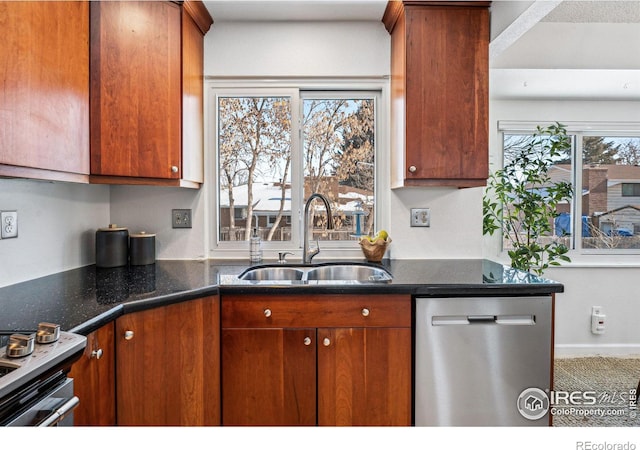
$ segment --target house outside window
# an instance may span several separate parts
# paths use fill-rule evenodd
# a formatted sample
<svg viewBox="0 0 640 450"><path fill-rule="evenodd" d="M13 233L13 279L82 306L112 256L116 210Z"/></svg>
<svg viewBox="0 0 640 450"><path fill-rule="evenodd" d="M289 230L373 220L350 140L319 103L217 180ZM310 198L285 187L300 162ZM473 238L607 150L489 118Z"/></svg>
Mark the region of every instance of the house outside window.
<svg viewBox="0 0 640 450"><path fill-rule="evenodd" d="M581 253L640 253L640 165L640 123L635 128L628 125L617 127L611 124L601 124L602 131L594 124L567 124L567 132L572 136L574 145L572 151L558 159L550 171L551 181L566 181L574 185L574 197L570 203L560 204L557 211L559 215L554 224L554 233L544 239L560 239L572 249ZM500 122L499 127L503 133L503 153L505 160L525 140L530 138L535 128L532 124L529 129L522 123ZM505 239L502 244L506 251L509 242Z"/></svg>
<svg viewBox="0 0 640 450"><path fill-rule="evenodd" d="M215 174L217 178L216 236L219 247L237 248L256 230L264 242L280 242L278 249L299 248L302 234L301 212L305 201L313 192L320 192L329 199L334 219L334 230L326 230L326 212L321 202L312 203L311 239L326 242L322 246L356 248L360 236L375 230L375 190L377 109L381 92L373 91L354 91L283 89L238 89L214 89L215 125Z"/></svg>

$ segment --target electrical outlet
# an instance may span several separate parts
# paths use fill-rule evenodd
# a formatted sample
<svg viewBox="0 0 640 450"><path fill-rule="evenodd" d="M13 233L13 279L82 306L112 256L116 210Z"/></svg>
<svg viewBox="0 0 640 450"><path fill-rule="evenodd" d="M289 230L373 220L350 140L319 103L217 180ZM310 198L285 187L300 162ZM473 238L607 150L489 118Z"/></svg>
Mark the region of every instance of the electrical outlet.
<svg viewBox="0 0 640 450"><path fill-rule="evenodd" d="M430 227L430 208L411 208L411 216L410 227Z"/></svg>
<svg viewBox="0 0 640 450"><path fill-rule="evenodd" d="M172 228L192 228L192 209L172 209Z"/></svg>
<svg viewBox="0 0 640 450"><path fill-rule="evenodd" d="M2 211L0 214L0 235L2 239L15 238L18 236L18 222L17 211Z"/></svg>
<svg viewBox="0 0 640 450"><path fill-rule="evenodd" d="M591 332L594 334L604 334L605 330L605 321L606 317L601 306L592 306L591 323Z"/></svg>

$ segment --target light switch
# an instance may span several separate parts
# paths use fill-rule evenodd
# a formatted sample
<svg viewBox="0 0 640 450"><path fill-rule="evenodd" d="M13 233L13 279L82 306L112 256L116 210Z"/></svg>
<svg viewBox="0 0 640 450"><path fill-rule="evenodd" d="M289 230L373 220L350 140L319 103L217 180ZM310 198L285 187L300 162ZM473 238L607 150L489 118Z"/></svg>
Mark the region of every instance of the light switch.
<svg viewBox="0 0 640 450"><path fill-rule="evenodd" d="M430 208L411 208L411 218L410 227L430 227Z"/></svg>

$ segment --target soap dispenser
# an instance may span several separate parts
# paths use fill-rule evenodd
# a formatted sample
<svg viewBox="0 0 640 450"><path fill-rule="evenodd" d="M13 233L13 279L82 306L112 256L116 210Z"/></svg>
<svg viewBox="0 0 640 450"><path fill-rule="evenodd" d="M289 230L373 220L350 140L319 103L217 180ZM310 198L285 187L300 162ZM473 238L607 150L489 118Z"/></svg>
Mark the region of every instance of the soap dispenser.
<svg viewBox="0 0 640 450"><path fill-rule="evenodd" d="M261 240L260 236L258 235L258 231L257 227L253 227L253 232L250 239L250 263L258 263L262 261L262 257Z"/></svg>

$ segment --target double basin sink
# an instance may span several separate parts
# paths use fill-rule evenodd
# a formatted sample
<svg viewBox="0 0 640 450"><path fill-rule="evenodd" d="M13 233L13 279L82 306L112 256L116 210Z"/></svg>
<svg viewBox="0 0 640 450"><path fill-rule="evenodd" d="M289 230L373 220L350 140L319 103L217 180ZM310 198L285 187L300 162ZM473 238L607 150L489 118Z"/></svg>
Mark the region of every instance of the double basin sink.
<svg viewBox="0 0 640 450"><path fill-rule="evenodd" d="M309 265L285 265L281 264L250 267L237 277L241 280L261 282L315 282L388 283L392 281L392 275L382 267L361 263L324 263Z"/></svg>

